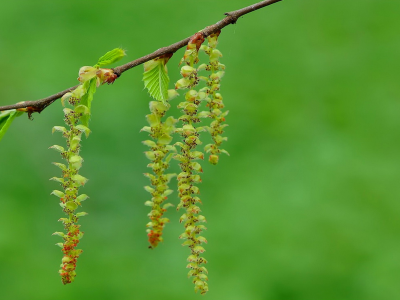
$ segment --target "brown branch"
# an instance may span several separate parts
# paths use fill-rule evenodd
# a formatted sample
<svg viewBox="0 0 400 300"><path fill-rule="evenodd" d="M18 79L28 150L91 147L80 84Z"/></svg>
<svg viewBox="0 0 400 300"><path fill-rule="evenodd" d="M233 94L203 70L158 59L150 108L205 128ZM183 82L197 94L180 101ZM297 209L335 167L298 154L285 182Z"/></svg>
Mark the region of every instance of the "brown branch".
<svg viewBox="0 0 400 300"><path fill-rule="evenodd" d="M215 24L207 27L202 32L204 37L206 37L213 33L214 33L231 24L235 24L240 17L251 12L278 2L282 0L265 0L253 5L231 12L225 13L226 17ZM113 69L118 77L124 72L148 61L156 58L164 54L173 53L187 45L189 41L190 37L166 47L161 48L152 53L120 66ZM75 86L50 96L36 101L25 101L13 105L3 106L0 107L0 111L25 108L30 116L34 111L39 113L56 100L62 97L66 93L73 90L78 86Z"/></svg>

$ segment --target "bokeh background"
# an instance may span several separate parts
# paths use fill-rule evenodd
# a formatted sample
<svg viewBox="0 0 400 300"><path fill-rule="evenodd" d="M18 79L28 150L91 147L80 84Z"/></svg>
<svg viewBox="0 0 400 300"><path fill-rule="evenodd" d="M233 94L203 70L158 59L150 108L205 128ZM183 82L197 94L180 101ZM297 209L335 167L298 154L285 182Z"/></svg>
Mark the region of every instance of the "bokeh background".
<svg viewBox="0 0 400 300"><path fill-rule="evenodd" d="M203 213L208 220L206 233L210 291L203 299L255 300L400 300L400 117L399 56L400 4L392 0L292 1L286 0L245 16L239 22L224 29L219 44L227 68L221 91L229 111L226 148L232 155L221 158L217 167L205 163L201 192ZM90 215L80 220L85 236L80 245L85 250L78 263L76 282L64 287L57 273L62 255L56 244L61 239L50 234L63 229L58 219L63 216L57 198L49 194L60 186L48 179L61 173L50 162L62 160L49 146L65 143L59 134L51 134L51 126L62 125L62 108L59 100L31 121L24 116L16 119L0 144L0 298L5 300L90 299L174 299L200 299L187 277L186 258L189 252L177 238L183 229L177 220L182 213L171 209L166 216L172 219L165 232L165 242L154 250L147 249L146 227L148 208L142 204L150 198L143 188L149 181L141 174L147 171L142 142L148 135L138 132L145 123L149 99L141 81L142 66L125 73L111 86L100 87L95 96L91 125L92 135L83 142L82 155L85 161L81 173L91 179L81 191L92 197L82 206ZM74 85L81 66L94 64L103 53L121 46L129 51L124 63L182 39L223 18L223 13L253 4L254 0L151 1L53 0L14 0L1 3L0 15L0 105L42 98ZM171 82L178 79L180 50L169 62ZM169 199L177 205L178 200L175 192Z"/></svg>

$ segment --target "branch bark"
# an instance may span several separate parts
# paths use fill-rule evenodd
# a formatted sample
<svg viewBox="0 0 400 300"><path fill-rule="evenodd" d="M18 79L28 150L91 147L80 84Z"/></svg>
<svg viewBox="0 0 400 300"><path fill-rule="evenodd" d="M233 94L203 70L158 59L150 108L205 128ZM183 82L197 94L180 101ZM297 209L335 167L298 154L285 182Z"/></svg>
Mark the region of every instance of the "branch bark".
<svg viewBox="0 0 400 300"><path fill-rule="evenodd" d="M240 17L254 11L283 0L265 0L253 5L234 11L225 13L226 17L215 24L207 27L201 31L205 37L206 37L231 24L235 24ZM164 54L174 53L188 44L190 37L186 38L169 46L161 48L149 54L120 66L114 68L114 73L116 73L118 77L124 72L148 61L156 58ZM15 104L0 107L0 111L25 108L29 116L35 112L41 112L56 100L62 97L66 93L75 89L79 85L71 87L48 97L34 101L25 101Z"/></svg>

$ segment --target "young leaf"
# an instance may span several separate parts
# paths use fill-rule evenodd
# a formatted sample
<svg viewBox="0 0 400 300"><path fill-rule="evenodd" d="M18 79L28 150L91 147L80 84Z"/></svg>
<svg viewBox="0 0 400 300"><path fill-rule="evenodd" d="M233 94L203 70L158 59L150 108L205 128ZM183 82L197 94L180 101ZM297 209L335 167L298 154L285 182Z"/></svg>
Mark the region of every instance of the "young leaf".
<svg viewBox="0 0 400 300"><path fill-rule="evenodd" d="M144 84L148 91L151 97L159 101L165 101L169 98L168 91L169 79L167 67L166 65L168 61L172 54L166 54L155 59L147 62L144 65L144 71L143 78Z"/></svg>
<svg viewBox="0 0 400 300"><path fill-rule="evenodd" d="M24 112L19 112L15 110L8 110L10 111L0 112L0 141L10 126L15 117L19 116Z"/></svg>
<svg viewBox="0 0 400 300"><path fill-rule="evenodd" d="M87 83L87 92L82 96L80 104L86 106L88 109L88 113L84 114L80 117L81 121L84 126L88 127L90 116L91 102L93 99L93 95L96 91L97 83L97 77L93 78L89 81L85 82L85 86Z"/></svg>
<svg viewBox="0 0 400 300"><path fill-rule="evenodd" d="M120 48L116 48L108 52L100 58L99 58L98 62L95 67L103 67L103 66L111 64L121 59L126 55L125 50L124 50Z"/></svg>

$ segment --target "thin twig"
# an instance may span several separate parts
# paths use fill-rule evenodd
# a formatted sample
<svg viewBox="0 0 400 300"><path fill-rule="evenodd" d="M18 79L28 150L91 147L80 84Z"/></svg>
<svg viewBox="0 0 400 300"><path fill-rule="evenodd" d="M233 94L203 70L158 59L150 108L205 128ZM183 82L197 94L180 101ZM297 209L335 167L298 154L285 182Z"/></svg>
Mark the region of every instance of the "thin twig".
<svg viewBox="0 0 400 300"><path fill-rule="evenodd" d="M226 17L215 24L207 27L201 31L205 37L206 37L231 24L235 24L240 17L244 15L283 0L265 0L253 5L231 12L225 13ZM114 73L116 73L118 77L124 72L148 61L156 58L164 54L173 53L187 45L189 41L190 37L166 47L161 48L152 53L120 66L114 68ZM11 105L3 106L0 107L0 111L22 108L26 108L29 115L35 112L39 113L56 100L62 97L66 93L73 90L78 86L75 86L50 96L36 101L26 101Z"/></svg>

